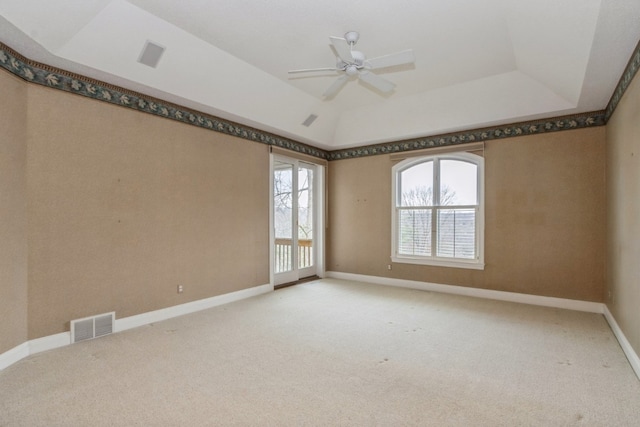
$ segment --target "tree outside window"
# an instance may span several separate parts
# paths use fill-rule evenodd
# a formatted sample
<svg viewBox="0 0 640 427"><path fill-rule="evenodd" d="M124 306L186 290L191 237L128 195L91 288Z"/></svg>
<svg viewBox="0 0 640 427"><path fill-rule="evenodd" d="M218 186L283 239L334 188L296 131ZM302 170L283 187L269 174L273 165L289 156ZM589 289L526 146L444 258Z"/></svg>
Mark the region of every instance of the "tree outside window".
<svg viewBox="0 0 640 427"><path fill-rule="evenodd" d="M482 200L483 158L469 153L461 153L447 156L427 156L420 158L406 160L393 167L394 184L393 189L393 261L400 262L455 266L482 265L482 229L483 223Z"/></svg>

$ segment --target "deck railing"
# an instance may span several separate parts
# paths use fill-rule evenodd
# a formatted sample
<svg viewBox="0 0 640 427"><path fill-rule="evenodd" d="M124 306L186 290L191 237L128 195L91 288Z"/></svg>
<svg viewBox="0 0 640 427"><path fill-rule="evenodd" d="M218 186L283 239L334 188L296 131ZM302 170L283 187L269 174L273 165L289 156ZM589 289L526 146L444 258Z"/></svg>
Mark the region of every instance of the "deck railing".
<svg viewBox="0 0 640 427"><path fill-rule="evenodd" d="M292 239L282 239L278 238L275 242L275 272L278 273L292 270L292 264L293 260L292 253ZM313 265L313 261L312 240L308 239L298 239L298 251L297 255L298 263L298 268L305 268Z"/></svg>

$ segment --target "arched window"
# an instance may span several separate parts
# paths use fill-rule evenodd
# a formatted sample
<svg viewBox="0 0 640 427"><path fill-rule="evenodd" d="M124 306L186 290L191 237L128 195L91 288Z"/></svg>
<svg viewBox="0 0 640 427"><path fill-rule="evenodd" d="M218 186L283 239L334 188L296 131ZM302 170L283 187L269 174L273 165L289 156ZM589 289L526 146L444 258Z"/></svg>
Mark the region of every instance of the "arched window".
<svg viewBox="0 0 640 427"><path fill-rule="evenodd" d="M394 262L480 269L484 269L483 246L484 212L483 208L484 168L484 160L481 156L464 152L420 157L407 159L395 165L392 171L392 258Z"/></svg>

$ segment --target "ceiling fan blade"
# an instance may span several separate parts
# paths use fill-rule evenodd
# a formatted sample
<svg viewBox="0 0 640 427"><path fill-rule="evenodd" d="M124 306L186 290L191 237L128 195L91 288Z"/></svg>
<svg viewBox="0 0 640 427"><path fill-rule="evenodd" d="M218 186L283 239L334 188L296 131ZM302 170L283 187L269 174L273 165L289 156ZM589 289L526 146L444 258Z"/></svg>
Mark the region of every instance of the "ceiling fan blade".
<svg viewBox="0 0 640 427"><path fill-rule="evenodd" d="M395 88L395 84L373 73L367 71L363 71L359 73L359 78L366 83L372 86L383 93L387 93L391 92Z"/></svg>
<svg viewBox="0 0 640 427"><path fill-rule="evenodd" d="M346 63L353 63L354 61L352 56L350 47L348 43L345 39L337 37L332 37L331 35L330 40L338 55L341 60Z"/></svg>
<svg viewBox="0 0 640 427"><path fill-rule="evenodd" d="M369 58L366 62L370 65L371 69L376 69L407 64L415 63L415 57L412 49L408 49L403 51L370 59Z"/></svg>
<svg viewBox="0 0 640 427"><path fill-rule="evenodd" d="M324 97L329 98L337 94L344 85L345 85L349 78L349 76L345 74L334 81L334 82L323 94Z"/></svg>
<svg viewBox="0 0 640 427"><path fill-rule="evenodd" d="M332 68L321 68L305 69L289 70L288 73L291 74L299 73L314 72L333 71L339 71L334 67Z"/></svg>

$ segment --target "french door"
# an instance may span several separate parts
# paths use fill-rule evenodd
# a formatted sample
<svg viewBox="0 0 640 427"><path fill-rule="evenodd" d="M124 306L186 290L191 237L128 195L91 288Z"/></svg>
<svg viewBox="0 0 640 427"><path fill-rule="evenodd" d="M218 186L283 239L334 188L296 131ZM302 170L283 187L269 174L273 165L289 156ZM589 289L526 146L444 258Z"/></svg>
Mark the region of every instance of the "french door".
<svg viewBox="0 0 640 427"><path fill-rule="evenodd" d="M273 159L273 174L272 178L273 198L273 263L274 285L292 282L307 277L317 275L317 234L316 226L318 222L317 165L277 155Z"/></svg>

